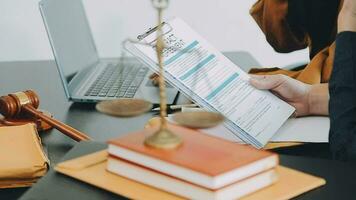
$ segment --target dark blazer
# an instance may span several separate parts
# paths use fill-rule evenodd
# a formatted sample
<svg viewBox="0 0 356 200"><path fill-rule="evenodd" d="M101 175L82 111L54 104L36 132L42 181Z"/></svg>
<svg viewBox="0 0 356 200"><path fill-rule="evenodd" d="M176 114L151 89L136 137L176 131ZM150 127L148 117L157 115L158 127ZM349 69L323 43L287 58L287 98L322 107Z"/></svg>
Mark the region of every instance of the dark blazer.
<svg viewBox="0 0 356 200"><path fill-rule="evenodd" d="M330 147L334 158L341 160L356 160L356 32L343 32L337 35L334 66L331 78L329 84L330 99L329 106L329 111L331 123L329 138Z"/></svg>

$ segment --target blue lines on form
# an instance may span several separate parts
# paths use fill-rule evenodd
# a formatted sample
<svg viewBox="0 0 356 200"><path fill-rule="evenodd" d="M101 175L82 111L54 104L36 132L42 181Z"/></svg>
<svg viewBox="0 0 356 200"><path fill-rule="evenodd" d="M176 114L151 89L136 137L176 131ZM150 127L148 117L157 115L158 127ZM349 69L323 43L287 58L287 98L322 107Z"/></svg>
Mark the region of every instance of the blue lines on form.
<svg viewBox="0 0 356 200"><path fill-rule="evenodd" d="M181 75L180 80L182 80L182 81L186 79L190 76L192 75L200 69L206 64L211 61L211 60L215 58L215 55L210 55L194 67L187 72L182 76Z"/></svg>
<svg viewBox="0 0 356 200"><path fill-rule="evenodd" d="M229 84L239 76L239 74L235 73L232 75L226 80L218 87L209 94L206 98L209 102L213 97L214 97Z"/></svg>
<svg viewBox="0 0 356 200"><path fill-rule="evenodd" d="M198 43L198 41L194 40L196 41L194 41L186 47L184 49L180 50L179 50L177 54L171 57L171 58L164 62L164 65L168 65L173 62L181 56L189 51L195 47Z"/></svg>

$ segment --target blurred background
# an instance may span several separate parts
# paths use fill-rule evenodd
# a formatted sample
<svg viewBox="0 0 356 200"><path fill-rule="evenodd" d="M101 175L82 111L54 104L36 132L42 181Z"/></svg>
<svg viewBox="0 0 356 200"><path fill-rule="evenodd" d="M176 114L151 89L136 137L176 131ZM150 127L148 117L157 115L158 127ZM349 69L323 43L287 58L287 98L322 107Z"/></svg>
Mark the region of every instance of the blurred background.
<svg viewBox="0 0 356 200"><path fill-rule="evenodd" d="M304 62L308 61L308 50L299 51L288 54L280 54L275 52L266 41L262 32L249 14L249 8L258 0L170 0L170 6L165 13L165 18L177 16L183 19L201 35L221 51L246 51L250 53L265 67L279 67L288 65L299 62ZM155 24L156 14L151 5L151 0L83 0L91 28L99 53L101 57L116 57L120 55L121 47L121 41L127 37L134 37ZM40 60L53 59L53 57L48 39L41 17L38 6L39 0L0 0L0 61L29 60Z"/></svg>

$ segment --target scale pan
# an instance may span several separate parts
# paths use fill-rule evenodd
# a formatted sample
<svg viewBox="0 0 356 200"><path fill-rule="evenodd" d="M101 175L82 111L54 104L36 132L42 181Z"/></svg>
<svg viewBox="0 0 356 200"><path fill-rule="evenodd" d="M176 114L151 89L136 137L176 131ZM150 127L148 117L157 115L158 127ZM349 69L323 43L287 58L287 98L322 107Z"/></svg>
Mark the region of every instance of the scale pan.
<svg viewBox="0 0 356 200"><path fill-rule="evenodd" d="M224 121L224 116L218 113L211 112L207 112L201 111L203 112L183 112L177 113L173 115L173 120L180 125L190 128L201 129L214 127L218 125Z"/></svg>
<svg viewBox="0 0 356 200"><path fill-rule="evenodd" d="M121 117L131 117L135 116L140 115L151 110L152 108L152 103L149 102L145 100L139 99L118 99L116 100L112 100L99 102L96 106L96 109L100 112L110 115Z"/></svg>

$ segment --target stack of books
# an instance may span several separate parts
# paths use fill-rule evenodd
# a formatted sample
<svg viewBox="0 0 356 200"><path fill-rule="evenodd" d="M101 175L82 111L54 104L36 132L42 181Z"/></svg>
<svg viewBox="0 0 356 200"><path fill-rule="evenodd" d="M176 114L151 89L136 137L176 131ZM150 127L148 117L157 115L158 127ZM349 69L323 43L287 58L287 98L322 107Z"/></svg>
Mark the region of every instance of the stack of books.
<svg viewBox="0 0 356 200"><path fill-rule="evenodd" d="M204 134L197 131L177 126L170 125L169 128L181 137L184 142L180 147L170 150L157 149L144 145L144 141L147 136L155 132L158 128L152 128L139 132L130 134L109 141L108 151L109 155L107 169L109 171L120 176L166 191L186 198L195 199L236 199L266 187L277 181L278 177L275 168L279 165L278 155L270 152L257 150L252 147L235 143Z"/></svg>

